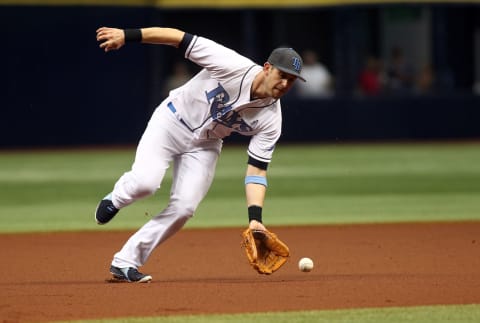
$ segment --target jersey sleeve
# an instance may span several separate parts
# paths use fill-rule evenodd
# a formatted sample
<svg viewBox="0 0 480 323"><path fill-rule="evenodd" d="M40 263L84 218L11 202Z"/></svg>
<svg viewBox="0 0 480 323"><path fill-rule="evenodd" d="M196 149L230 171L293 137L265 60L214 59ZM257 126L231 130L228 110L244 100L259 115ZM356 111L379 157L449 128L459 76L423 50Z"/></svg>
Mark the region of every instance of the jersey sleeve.
<svg viewBox="0 0 480 323"><path fill-rule="evenodd" d="M204 37L196 36L188 36L188 45L185 50L185 57L196 64L208 70L212 77L216 79L228 79L235 76L238 71L242 71L256 64L248 58L240 54L235 51Z"/></svg>
<svg viewBox="0 0 480 323"><path fill-rule="evenodd" d="M261 162L270 163L274 152L275 146L281 135L282 119L281 114L280 105L278 104L276 111L270 119L266 126L259 132L251 137L247 152L250 157Z"/></svg>

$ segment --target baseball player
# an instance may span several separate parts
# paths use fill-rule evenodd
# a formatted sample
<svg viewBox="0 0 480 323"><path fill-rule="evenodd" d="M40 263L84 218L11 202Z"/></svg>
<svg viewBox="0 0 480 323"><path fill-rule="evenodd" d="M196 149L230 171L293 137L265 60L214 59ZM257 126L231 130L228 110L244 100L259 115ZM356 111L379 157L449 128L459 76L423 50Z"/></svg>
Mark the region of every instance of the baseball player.
<svg viewBox="0 0 480 323"><path fill-rule="evenodd" d="M234 132L251 137L248 147L248 159L245 180L246 200L248 209L249 229L266 230L262 222L262 211L267 185L267 167L270 163L275 145L281 134L282 115L279 99L291 88L297 78L306 81L301 77L302 59L292 48L276 48L262 67L242 55L211 40L176 29L155 27L136 29L122 29L101 27L96 32L100 47L106 52L119 49L127 43L136 42L174 46L188 59L203 69L183 85L171 91L168 96L155 110L139 142L131 170L123 174L114 185L113 191L101 200L94 214L97 224L106 224L123 208L139 199L153 194L160 186L169 165L173 163L173 179L169 202L166 208L150 220L134 234L114 256L110 269L114 279L130 282L148 282L152 280L151 276L139 272L138 268L145 263L155 248L182 228L188 219L192 217L199 204L210 188L214 175L217 160L222 148L222 139Z"/></svg>

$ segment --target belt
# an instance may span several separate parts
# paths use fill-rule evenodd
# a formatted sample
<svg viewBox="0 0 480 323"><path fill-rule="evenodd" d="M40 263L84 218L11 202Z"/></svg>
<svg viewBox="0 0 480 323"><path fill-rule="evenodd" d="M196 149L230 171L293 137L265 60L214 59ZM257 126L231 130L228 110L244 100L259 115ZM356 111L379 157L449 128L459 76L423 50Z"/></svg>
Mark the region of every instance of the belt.
<svg viewBox="0 0 480 323"><path fill-rule="evenodd" d="M169 109L176 117L186 128L192 132L194 132L194 131L181 117L177 112L176 108L175 107L172 102L169 102L167 105Z"/></svg>

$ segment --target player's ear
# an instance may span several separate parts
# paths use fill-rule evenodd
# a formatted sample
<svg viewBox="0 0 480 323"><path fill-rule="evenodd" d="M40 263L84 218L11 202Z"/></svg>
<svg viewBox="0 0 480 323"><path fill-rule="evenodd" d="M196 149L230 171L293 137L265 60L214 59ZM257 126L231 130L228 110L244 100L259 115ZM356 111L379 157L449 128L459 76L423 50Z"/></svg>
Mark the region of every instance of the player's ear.
<svg viewBox="0 0 480 323"><path fill-rule="evenodd" d="M275 68L273 65L268 62L265 62L264 65L263 69L264 73L268 76Z"/></svg>

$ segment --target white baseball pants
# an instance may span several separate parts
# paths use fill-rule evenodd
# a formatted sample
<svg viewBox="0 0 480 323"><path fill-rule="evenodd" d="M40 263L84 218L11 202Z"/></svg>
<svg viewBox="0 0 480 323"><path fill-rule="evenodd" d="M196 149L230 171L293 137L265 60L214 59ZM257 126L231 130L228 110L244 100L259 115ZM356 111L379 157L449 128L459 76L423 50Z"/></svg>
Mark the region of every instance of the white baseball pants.
<svg viewBox="0 0 480 323"><path fill-rule="evenodd" d="M118 208L124 207L143 197L153 194L160 186L169 165L173 161L173 179L169 202L166 208L150 220L133 235L129 239L120 251L115 254L111 265L118 267L138 267L143 265L157 246L181 229L188 219L192 217L201 200L205 197L213 181L216 165L222 146L222 140L218 139L210 140L195 140L193 133L182 124L164 102L154 112L138 145L134 162L130 171L125 173L116 183L112 195L112 202Z"/></svg>

